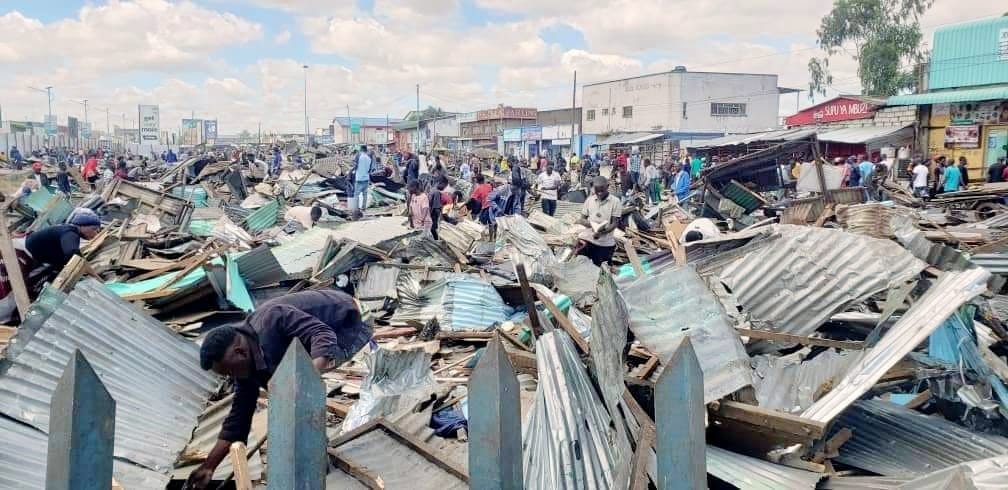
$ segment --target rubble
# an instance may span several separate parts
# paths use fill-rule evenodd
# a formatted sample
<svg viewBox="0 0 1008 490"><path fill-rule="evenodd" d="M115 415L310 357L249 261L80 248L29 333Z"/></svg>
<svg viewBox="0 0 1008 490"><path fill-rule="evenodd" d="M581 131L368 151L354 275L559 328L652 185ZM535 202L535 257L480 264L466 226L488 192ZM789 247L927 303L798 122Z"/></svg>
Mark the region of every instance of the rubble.
<svg viewBox="0 0 1008 490"><path fill-rule="evenodd" d="M1008 329L1008 208L1000 204L1008 189L992 184L921 201L895 181L884 184L886 200L866 202L863 188L843 188L834 169L806 161L795 186L785 187L767 169L802 149L803 141L787 141L705 169L685 201L667 193L654 205L610 179L624 206L613 259L600 267L578 254L579 218L587 190L572 182L554 217L541 212L533 189L524 215L496 216L496 234L464 211L439 224L439 239L407 225L400 168L371 188L369 206L356 216L346 205L347 155L336 149L317 150L320 157L271 179L258 167L204 156L150 169L153 180L113 180L96 189L85 183L69 196L44 188L6 204L6 231L17 246L22 235L65 222L78 206L98 211L104 227L61 271L52 271L41 294L24 286L32 304L22 315L9 295L9 319L0 329L0 436L11 447L0 453L0 488L39 488L44 478L48 407L62 368L76 348L85 354L117 403L114 476L127 488L164 488L185 479L208 454L230 401L226 382L199 368L197 343L213 327L240 321L267 300L302 290L336 288L352 294L375 338L349 362L324 374L331 488L463 488L468 486L468 382L489 341L498 338L520 381L522 453L524 488L637 488L655 480L655 385L685 338L697 354L707 418L705 447L709 481L741 488L917 488L957 481L980 486L1003 481L1008 447ZM249 464L242 477L268 482L267 396L262 394L248 446ZM288 212L318 202L327 212L317 222L300 220ZM703 217L717 232L687 243L686 230ZM234 469L227 461L214 478L226 480ZM455 188L470 187L452 176Z"/></svg>

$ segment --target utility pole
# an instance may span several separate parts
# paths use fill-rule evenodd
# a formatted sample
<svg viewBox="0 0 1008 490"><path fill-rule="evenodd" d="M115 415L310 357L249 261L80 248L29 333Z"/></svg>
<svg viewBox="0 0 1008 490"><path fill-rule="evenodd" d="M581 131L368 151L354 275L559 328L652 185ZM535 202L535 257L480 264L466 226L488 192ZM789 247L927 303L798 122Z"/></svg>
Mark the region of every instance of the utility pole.
<svg viewBox="0 0 1008 490"><path fill-rule="evenodd" d="M258 138L257 136L258 141L258 145L261 145L262 143L261 123L261 121L259 121L258 124Z"/></svg>
<svg viewBox="0 0 1008 490"><path fill-rule="evenodd" d="M420 122L421 118L420 113L420 108L419 95L420 87L419 82L416 86L416 121L417 125L416 134L416 144L417 152L419 152L421 148L420 145Z"/></svg>
<svg viewBox="0 0 1008 490"><path fill-rule="evenodd" d="M574 141L575 133L576 105L576 90L577 82L576 69L574 72L574 78L572 92L572 105L570 142L571 148L571 157L580 152L580 134L578 138L579 143L576 147Z"/></svg>
<svg viewBox="0 0 1008 490"><path fill-rule="evenodd" d="M43 89L38 88L30 86L28 87L37 91L42 92L47 94L48 112L48 117L47 122L53 118L52 109L52 92L53 86L48 86Z"/></svg>
<svg viewBox="0 0 1008 490"><path fill-rule="evenodd" d="M107 137L110 133L111 135L110 126L110 107L106 106L105 110L106 114L106 129Z"/></svg>
<svg viewBox="0 0 1008 490"><path fill-rule="evenodd" d="M305 139L306 145L310 144L309 124L308 111L308 96L307 77L309 65L303 65L304 73L304 107L305 129Z"/></svg>
<svg viewBox="0 0 1008 490"><path fill-rule="evenodd" d="M347 136L346 141L348 144L352 144L352 122L350 114L350 109L348 104L346 105L347 123Z"/></svg>

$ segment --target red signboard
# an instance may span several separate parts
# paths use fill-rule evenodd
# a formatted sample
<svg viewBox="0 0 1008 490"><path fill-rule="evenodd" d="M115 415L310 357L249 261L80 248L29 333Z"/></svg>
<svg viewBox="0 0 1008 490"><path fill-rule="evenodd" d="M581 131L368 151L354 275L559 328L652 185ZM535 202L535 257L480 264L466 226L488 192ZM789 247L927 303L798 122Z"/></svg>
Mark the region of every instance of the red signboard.
<svg viewBox="0 0 1008 490"><path fill-rule="evenodd" d="M868 118L873 116L878 106L862 100L851 98L839 97L811 107L785 118L785 126L798 126L848 120Z"/></svg>
<svg viewBox="0 0 1008 490"><path fill-rule="evenodd" d="M531 108L499 107L491 109L477 111L476 120L511 119L537 119L537 108Z"/></svg>

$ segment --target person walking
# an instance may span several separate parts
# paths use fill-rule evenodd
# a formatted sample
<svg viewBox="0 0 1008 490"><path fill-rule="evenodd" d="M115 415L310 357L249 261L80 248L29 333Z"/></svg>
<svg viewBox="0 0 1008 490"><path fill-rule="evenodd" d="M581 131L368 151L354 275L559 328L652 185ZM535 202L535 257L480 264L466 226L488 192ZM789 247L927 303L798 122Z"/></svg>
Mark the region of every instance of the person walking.
<svg viewBox="0 0 1008 490"><path fill-rule="evenodd" d="M373 161L368 152L366 145L362 145L354 161L354 167L352 173L354 182L352 199L355 206L347 206L352 209L356 209L359 217L367 207L369 193L370 175L373 163Z"/></svg>
<svg viewBox="0 0 1008 490"><path fill-rule="evenodd" d="M683 164L676 176L674 186L675 193L679 201L682 202L686 200L690 192L691 181L690 166L689 164Z"/></svg>
<svg viewBox="0 0 1008 490"><path fill-rule="evenodd" d="M412 180L407 185L407 189L410 196L408 208L409 220L409 227L413 229L421 229L430 231L432 224L430 202L430 198L427 194L423 193L418 180Z"/></svg>
<svg viewBox="0 0 1008 490"><path fill-rule="evenodd" d="M517 164L511 167L510 181L512 189L511 203L505 211L506 214L512 214L523 215L524 211L524 204L526 196L526 192L531 186L530 177L530 171L520 164Z"/></svg>
<svg viewBox="0 0 1008 490"><path fill-rule="evenodd" d="M944 169L941 186L944 192L956 192L963 188L962 174L960 169L957 165L953 164Z"/></svg>
<svg viewBox="0 0 1008 490"><path fill-rule="evenodd" d="M631 187L635 191L641 189L641 179L642 161L639 152L634 152L629 159L629 172Z"/></svg>
<svg viewBox="0 0 1008 490"><path fill-rule="evenodd" d="M928 178L930 173L927 166L923 160L918 160L912 171L912 180L913 194L919 198L926 198L928 195Z"/></svg>
<svg viewBox="0 0 1008 490"><path fill-rule="evenodd" d="M660 202L660 192L661 172L656 165L653 165L649 159L645 159L644 162L644 175L643 173L644 189L648 196L649 203L653 205Z"/></svg>
<svg viewBox="0 0 1008 490"><path fill-rule="evenodd" d="M988 173L987 182L992 183L1003 182L1004 180L1003 175L1005 171L1005 160L1003 157L998 159L995 163L990 165L987 172Z"/></svg>
<svg viewBox="0 0 1008 490"><path fill-rule="evenodd" d="M965 156L960 156L958 159L958 167L961 174L962 187L965 188L970 184L970 178L968 172L968 167L967 160Z"/></svg>
<svg viewBox="0 0 1008 490"><path fill-rule="evenodd" d="M537 182L541 200L542 211L549 216L555 216L558 195L558 191L562 183L562 178L556 171L555 173L553 164L548 164L543 172L538 175Z"/></svg>

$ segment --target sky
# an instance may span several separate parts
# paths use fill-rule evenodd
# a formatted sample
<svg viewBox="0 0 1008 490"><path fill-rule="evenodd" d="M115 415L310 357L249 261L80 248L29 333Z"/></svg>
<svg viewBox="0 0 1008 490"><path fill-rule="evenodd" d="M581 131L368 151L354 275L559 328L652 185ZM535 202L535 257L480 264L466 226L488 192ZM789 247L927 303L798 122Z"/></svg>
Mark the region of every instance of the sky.
<svg viewBox="0 0 1008 490"><path fill-rule="evenodd" d="M417 83L420 107L433 106L464 113L501 104L546 109L569 107L575 70L579 84L666 71L679 64L690 70L779 74L779 86L808 89L808 58L822 54L815 45L818 22L830 9L832 0L805 0L800 7L775 0L418 0L98 0L79 2L63 0L6 0L0 8L0 107L3 120L41 120L48 110L46 94L33 89L53 86L53 112L64 125L68 115L82 119L87 98L88 118L96 129L117 125L136 126L137 104L159 104L162 130L176 130L184 117L218 119L220 134L263 131L300 132L304 129L306 83L310 129L327 127L335 116L401 117L417 105ZM920 21L928 44L936 27L1002 14L1005 6L986 0L938 0ZM826 96L860 92L855 60L846 53L831 60L834 82ZM782 116L813 103L806 93L781 97Z"/></svg>

